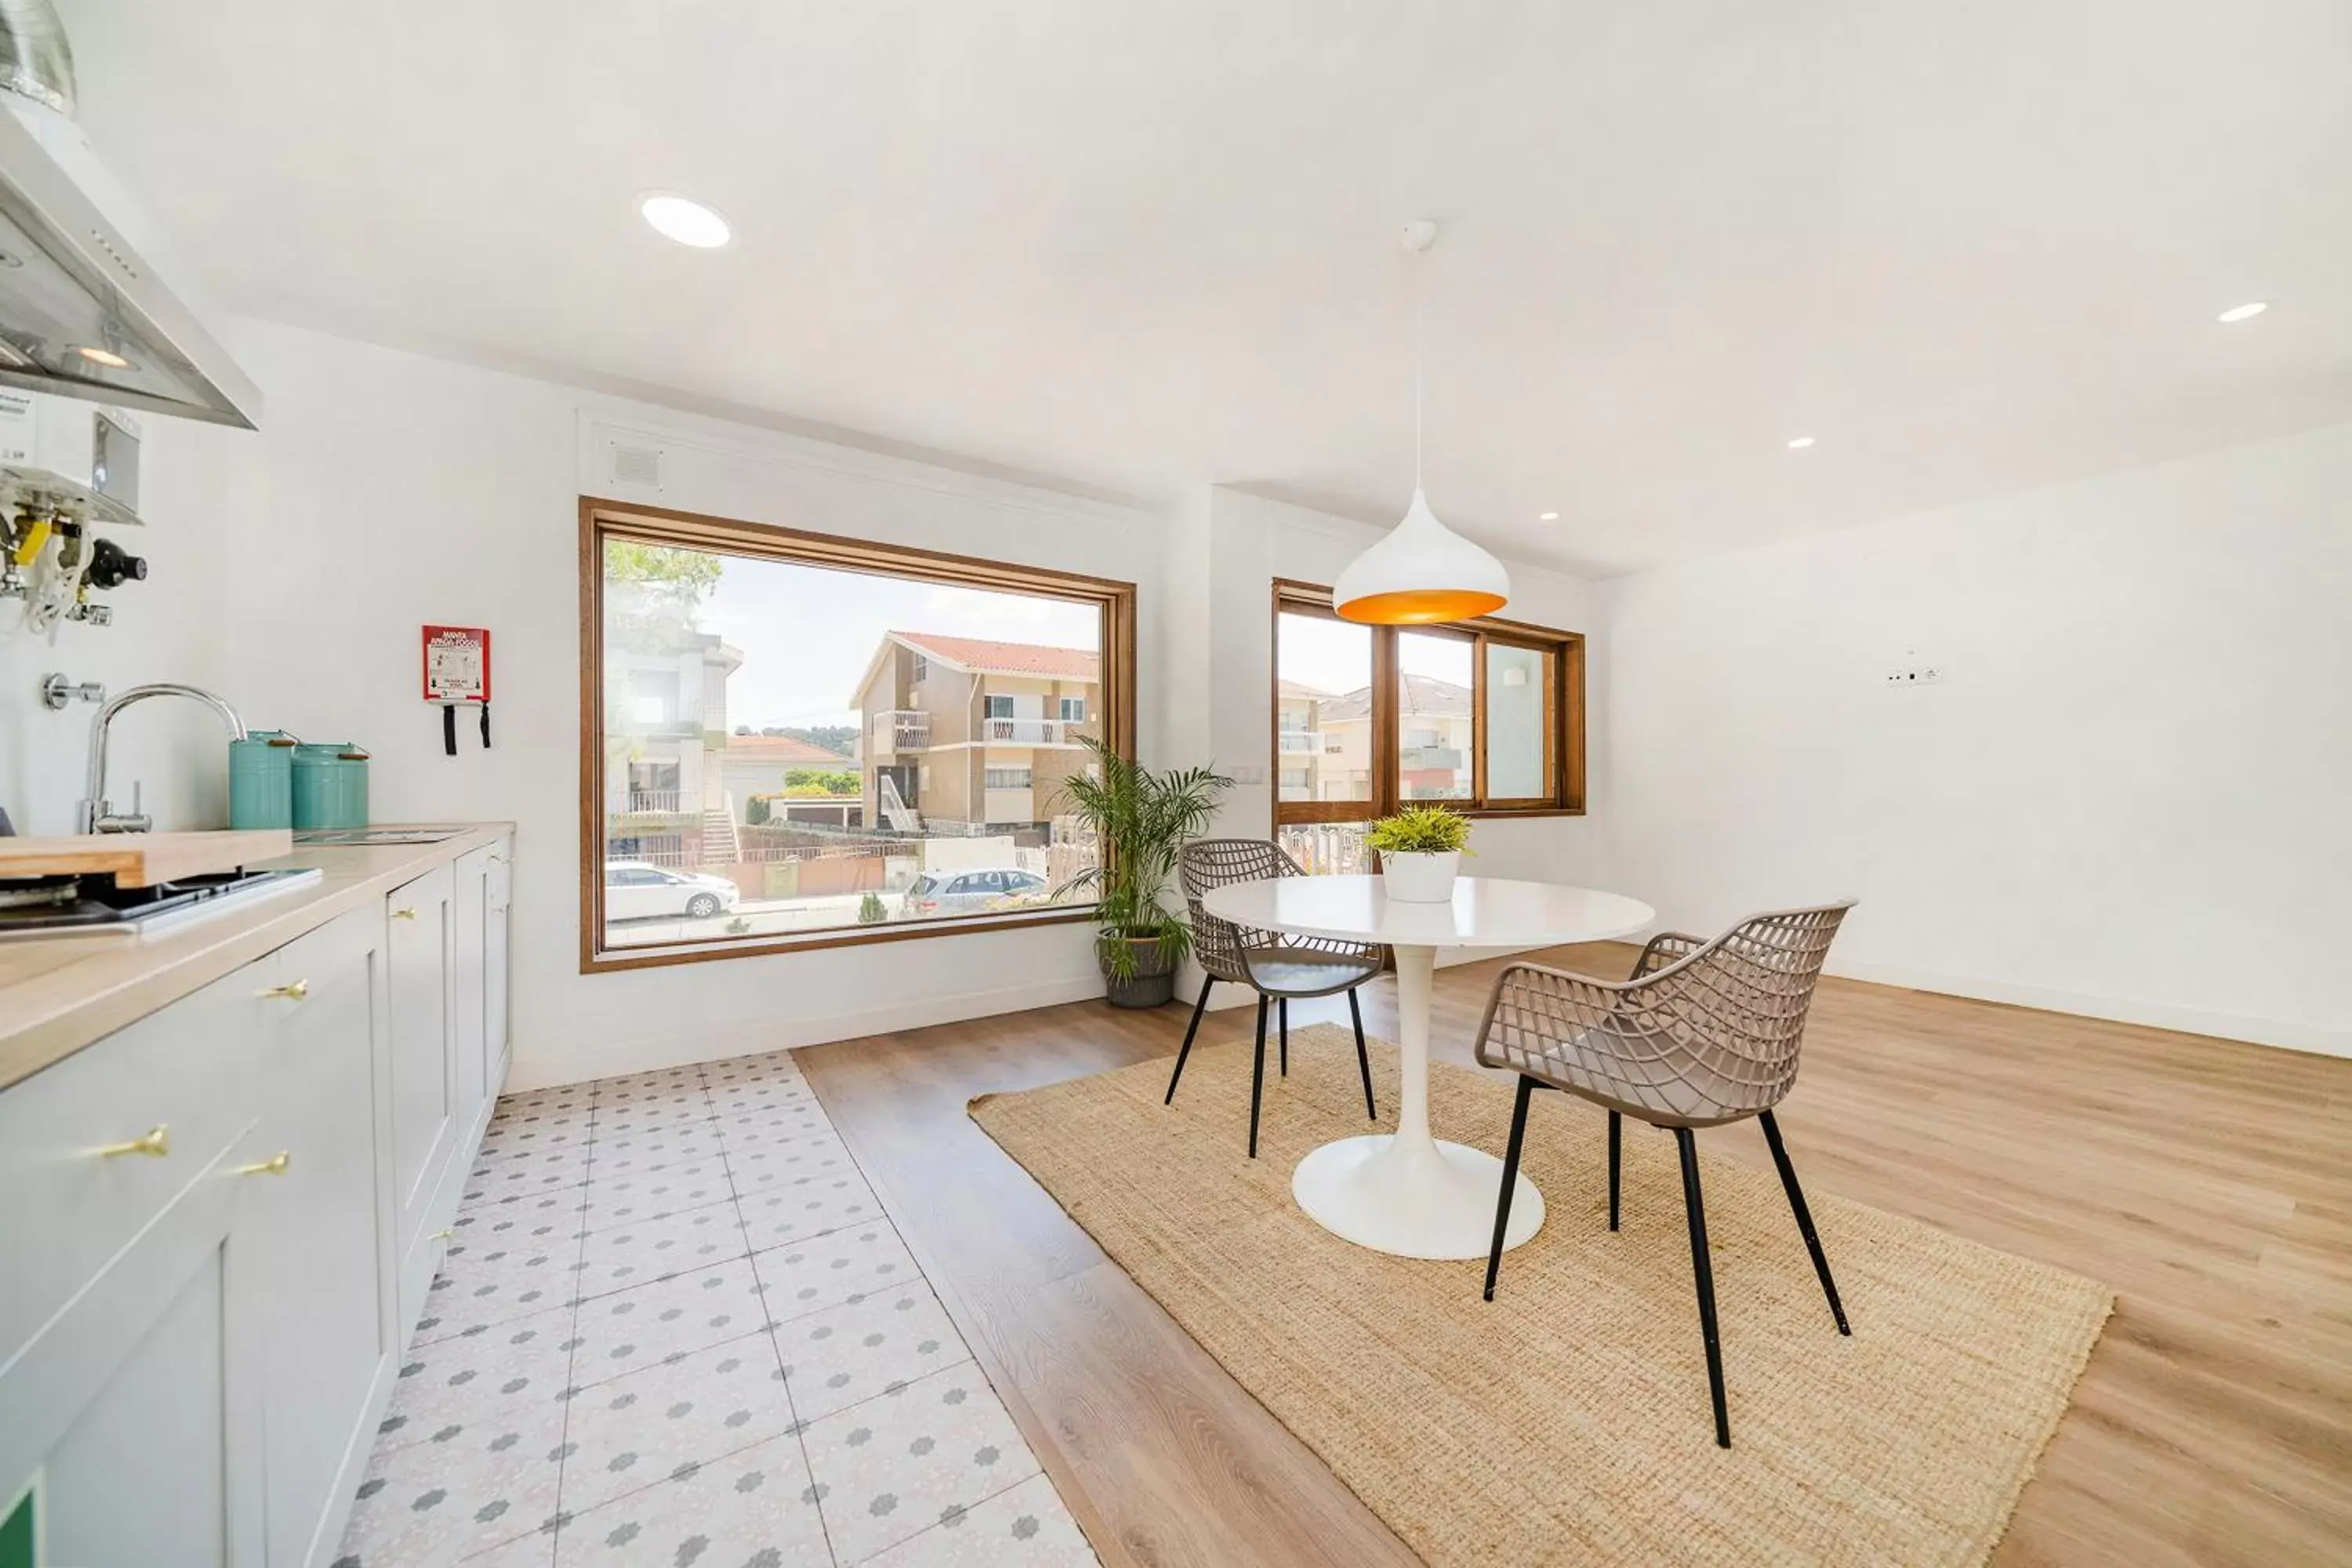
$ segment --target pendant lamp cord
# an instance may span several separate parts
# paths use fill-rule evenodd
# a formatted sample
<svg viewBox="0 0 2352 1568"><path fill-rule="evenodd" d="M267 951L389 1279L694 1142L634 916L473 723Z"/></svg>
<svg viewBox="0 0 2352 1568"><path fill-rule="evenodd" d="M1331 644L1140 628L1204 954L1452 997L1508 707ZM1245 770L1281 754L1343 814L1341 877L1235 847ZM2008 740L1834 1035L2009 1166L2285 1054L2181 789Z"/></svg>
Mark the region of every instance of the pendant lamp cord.
<svg viewBox="0 0 2352 1568"><path fill-rule="evenodd" d="M1414 345L1415 491L1423 489L1423 252L1415 251L1412 255L1412 288L1414 320Z"/></svg>

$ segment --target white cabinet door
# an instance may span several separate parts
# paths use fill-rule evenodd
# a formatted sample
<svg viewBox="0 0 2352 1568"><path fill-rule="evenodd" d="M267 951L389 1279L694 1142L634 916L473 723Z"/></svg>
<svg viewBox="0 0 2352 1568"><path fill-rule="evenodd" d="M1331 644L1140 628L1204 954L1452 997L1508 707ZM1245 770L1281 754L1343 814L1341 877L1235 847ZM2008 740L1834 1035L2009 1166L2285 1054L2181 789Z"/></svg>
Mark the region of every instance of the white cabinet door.
<svg viewBox="0 0 2352 1568"><path fill-rule="evenodd" d="M391 1318L390 1257L380 1244L390 1218L389 1193L382 1189L375 1096L379 1055L384 1048L384 925L371 909L346 914L256 965L280 992L273 1030L264 1045L260 1122L247 1142L252 1166L239 1232L239 1268L232 1308L265 1349L263 1444L270 1568L299 1568L324 1562L336 1545L373 1434L366 1424L373 1395L399 1350Z"/></svg>
<svg viewBox="0 0 2352 1568"><path fill-rule="evenodd" d="M421 1309L439 1254L432 1234L446 1222L436 1216L436 1204L458 1134L449 952L454 878L446 865L397 889L386 899L386 960L389 1021L392 1167L397 1242L401 1256L397 1316L404 1334Z"/></svg>
<svg viewBox="0 0 2352 1568"><path fill-rule="evenodd" d="M244 1183L227 1173L234 1153L210 1166L91 1280L0 1373L0 1508L29 1489L50 1563L183 1568L264 1568L259 1522L264 1487L260 1471L254 1356L234 1338L229 1305L241 1259L236 1231Z"/></svg>
<svg viewBox="0 0 2352 1568"><path fill-rule="evenodd" d="M471 1129L479 1107L490 1089L487 1032L487 924L492 848L486 846L460 857L454 865L455 898L453 908L452 973L457 1072L457 1119L459 1129Z"/></svg>
<svg viewBox="0 0 2352 1568"><path fill-rule="evenodd" d="M486 882L487 910L484 932L485 1016L485 1056L488 1063L488 1091L494 1098L502 1089L506 1075L510 1038L509 1016L509 929L511 897L511 839L501 839L495 847Z"/></svg>

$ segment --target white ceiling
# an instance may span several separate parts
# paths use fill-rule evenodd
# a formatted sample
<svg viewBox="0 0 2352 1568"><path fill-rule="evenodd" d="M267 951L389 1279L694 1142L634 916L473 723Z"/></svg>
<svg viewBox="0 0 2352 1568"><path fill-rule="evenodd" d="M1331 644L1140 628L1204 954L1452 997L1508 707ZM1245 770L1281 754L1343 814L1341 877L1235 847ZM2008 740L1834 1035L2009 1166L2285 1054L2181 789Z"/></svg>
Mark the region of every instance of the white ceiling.
<svg viewBox="0 0 2352 1568"><path fill-rule="evenodd" d="M1374 0L425 0L368 5L283 0L142 5L63 0L92 141L241 310L382 339L626 380L1153 500L1213 479L1387 521L1410 492L1410 292L1397 226L1423 215L1446 226L1428 265L1429 491L1441 516L1507 552L1607 573L1969 499L2352 417L2352 8L2338 0L2030 0L1517 5ZM642 225L633 197L652 186L692 192L734 220L736 243L716 253L678 248ZM2252 323L2217 326L2216 311L2252 297L2277 302Z"/></svg>

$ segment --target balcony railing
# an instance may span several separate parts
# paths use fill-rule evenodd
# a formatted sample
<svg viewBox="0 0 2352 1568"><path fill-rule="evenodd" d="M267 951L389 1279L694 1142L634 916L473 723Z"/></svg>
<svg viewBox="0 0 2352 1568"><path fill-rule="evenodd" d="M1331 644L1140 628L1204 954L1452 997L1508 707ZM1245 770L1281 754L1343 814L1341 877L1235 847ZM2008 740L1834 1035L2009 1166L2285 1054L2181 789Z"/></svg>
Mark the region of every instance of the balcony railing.
<svg viewBox="0 0 2352 1568"><path fill-rule="evenodd" d="M872 715L870 722L871 749L876 755L905 750L920 750L929 745L929 714L920 710L882 710Z"/></svg>
<svg viewBox="0 0 2352 1568"><path fill-rule="evenodd" d="M1402 771L1412 772L1431 771L1460 771L1465 763L1465 752L1457 748L1444 746L1402 747L1400 757L1400 764Z"/></svg>
<svg viewBox="0 0 2352 1568"><path fill-rule="evenodd" d="M1323 749L1325 736L1318 731L1285 729L1279 731L1278 741L1280 752L1286 754L1319 754Z"/></svg>
<svg viewBox="0 0 2352 1568"><path fill-rule="evenodd" d="M630 789L626 792L623 810L629 813L676 813L681 810L682 791L677 789L656 790Z"/></svg>
<svg viewBox="0 0 2352 1568"><path fill-rule="evenodd" d="M1082 730L1082 723L1054 719L991 717L982 720L983 740L992 742L1022 744L1057 744L1075 740L1076 732Z"/></svg>

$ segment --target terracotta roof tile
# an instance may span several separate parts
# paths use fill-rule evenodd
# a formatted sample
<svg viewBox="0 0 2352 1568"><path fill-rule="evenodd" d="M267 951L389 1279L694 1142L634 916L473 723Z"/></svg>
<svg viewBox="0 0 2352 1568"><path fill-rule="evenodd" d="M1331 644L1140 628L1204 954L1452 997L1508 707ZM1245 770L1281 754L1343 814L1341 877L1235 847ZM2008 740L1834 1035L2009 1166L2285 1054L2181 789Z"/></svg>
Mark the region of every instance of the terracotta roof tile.
<svg viewBox="0 0 2352 1568"><path fill-rule="evenodd" d="M1093 681L1099 679L1099 655L1091 650L893 630L887 635L911 647L970 670Z"/></svg>

